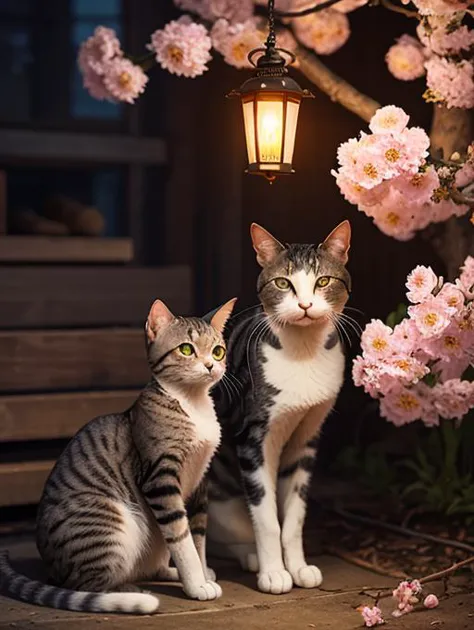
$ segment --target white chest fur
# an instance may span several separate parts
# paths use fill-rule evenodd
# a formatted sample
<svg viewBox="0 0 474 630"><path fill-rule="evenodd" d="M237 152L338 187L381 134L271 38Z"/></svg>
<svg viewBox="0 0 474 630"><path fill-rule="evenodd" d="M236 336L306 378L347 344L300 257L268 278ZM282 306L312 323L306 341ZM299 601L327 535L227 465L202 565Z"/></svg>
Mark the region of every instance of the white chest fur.
<svg viewBox="0 0 474 630"><path fill-rule="evenodd" d="M313 356L306 358L295 358L287 354L284 349L278 350L268 345L264 345L263 350L266 361L263 366L265 378L267 382L281 391L275 398L271 413L272 417L293 412L303 411L336 397L343 383L344 365L344 356L339 345L329 350L322 345Z"/></svg>
<svg viewBox="0 0 474 630"><path fill-rule="evenodd" d="M180 405L188 416L195 433L193 443L189 445L189 451L181 477L182 492L187 499L199 484L206 471L219 444L221 435L221 429L217 419L213 403L209 395L197 400L178 398Z"/></svg>
<svg viewBox="0 0 474 630"><path fill-rule="evenodd" d="M218 422L212 400L208 394L197 400L178 398L180 405L189 418L194 427L196 440L198 443L207 442L215 448L219 445L221 432L220 426Z"/></svg>

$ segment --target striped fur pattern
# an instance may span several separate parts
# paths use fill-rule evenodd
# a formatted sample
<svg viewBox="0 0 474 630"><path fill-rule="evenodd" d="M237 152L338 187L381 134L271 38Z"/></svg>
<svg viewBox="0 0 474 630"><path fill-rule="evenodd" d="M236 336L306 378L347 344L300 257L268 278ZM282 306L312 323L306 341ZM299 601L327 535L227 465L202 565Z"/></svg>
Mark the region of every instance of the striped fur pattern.
<svg viewBox="0 0 474 630"><path fill-rule="evenodd" d="M251 233L257 260L262 267L257 286L261 304L231 318L226 331L229 358L226 377L214 390L216 407L223 430L221 445L211 467L208 541L213 554L238 558L244 569L258 572L258 586L261 591L277 594L289 591L293 584L309 588L318 586L322 579L319 569L306 563L303 548L302 533L311 473L313 469L321 427L334 404L343 381L344 357L337 333L337 327L350 291L350 277L345 267L350 243L350 225L345 221L333 231L322 245L283 245L262 228L254 224Z"/></svg>
<svg viewBox="0 0 474 630"><path fill-rule="evenodd" d="M126 413L97 417L77 433L59 458L45 485L37 516L37 545L55 586L45 585L15 573L4 554L0 560L0 580L7 593L27 602L70 610L150 614L158 609L159 599L134 587L133 582L150 579L180 579L187 596L200 600L215 599L221 595L221 590L206 562L205 539L207 520L207 492L203 477L220 440L220 429L209 390L222 378L225 368L225 349L222 330L235 302L229 302L217 311L210 324L199 319L174 317L162 302L155 301L147 321L147 350L153 378L130 409Z"/></svg>

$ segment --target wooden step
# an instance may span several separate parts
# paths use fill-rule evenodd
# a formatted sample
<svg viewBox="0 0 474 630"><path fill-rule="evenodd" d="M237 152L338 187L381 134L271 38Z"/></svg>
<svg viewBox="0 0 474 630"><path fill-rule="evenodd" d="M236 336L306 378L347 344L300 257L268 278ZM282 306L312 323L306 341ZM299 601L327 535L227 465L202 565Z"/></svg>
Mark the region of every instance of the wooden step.
<svg viewBox="0 0 474 630"><path fill-rule="evenodd" d="M45 482L55 462L48 459L48 461L42 461L0 464L0 507L8 506L36 504L41 497Z"/></svg>
<svg viewBox="0 0 474 630"><path fill-rule="evenodd" d="M144 329L110 329L74 330L68 331L22 331L0 332L0 390L4 393L77 390L103 390L113 388L141 388L151 377L146 359Z"/></svg>
<svg viewBox="0 0 474 630"><path fill-rule="evenodd" d="M193 309L192 276L189 266L176 266L148 268L117 266L76 266L2 266L0 270L0 329L117 325L144 325L151 304L157 298L162 299L174 313L182 315L190 314Z"/></svg>
<svg viewBox="0 0 474 630"><path fill-rule="evenodd" d="M140 390L54 394L37 395L7 396L0 397L0 442L58 439L71 437L87 422L97 416L126 410L137 398Z"/></svg>
<svg viewBox="0 0 474 630"><path fill-rule="evenodd" d="M105 263L130 262L133 258L133 241L129 238L104 238L69 236L65 237L30 236L0 236L0 262L50 262Z"/></svg>

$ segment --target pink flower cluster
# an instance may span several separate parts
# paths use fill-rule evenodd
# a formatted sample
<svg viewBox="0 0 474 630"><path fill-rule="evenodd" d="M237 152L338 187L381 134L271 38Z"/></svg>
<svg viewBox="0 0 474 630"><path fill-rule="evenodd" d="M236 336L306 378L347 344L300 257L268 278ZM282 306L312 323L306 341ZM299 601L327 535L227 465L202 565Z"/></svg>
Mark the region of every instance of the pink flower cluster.
<svg viewBox="0 0 474 630"><path fill-rule="evenodd" d="M132 103L144 91L148 78L141 67L124 58L118 38L112 29L100 26L95 29L94 34L81 44L78 55L78 64L83 76L84 86L95 99L102 100L108 100L114 102L122 101Z"/></svg>
<svg viewBox="0 0 474 630"><path fill-rule="evenodd" d="M398 587L393 592L393 597L398 605L396 609L392 614L394 617L399 617L412 611L414 607L419 601L418 595L420 595L422 591L421 583L417 580L407 580L399 583Z"/></svg>
<svg viewBox="0 0 474 630"><path fill-rule="evenodd" d="M404 35L398 39L397 43L390 48L386 55L385 59L389 70L395 78L405 81L410 81L419 78L425 74L425 56L423 47L417 39L408 35Z"/></svg>
<svg viewBox="0 0 474 630"><path fill-rule="evenodd" d="M298 40L304 45L313 50L318 54L327 55L332 54L346 43L350 36L350 28L349 21L346 14L331 8L293 20L292 27Z"/></svg>
<svg viewBox="0 0 474 630"><path fill-rule="evenodd" d="M474 48L474 30L462 23L467 6L463 3L440 0L416 0L415 3L424 17L416 28L419 41L408 35L404 35L389 50L386 56L386 62L391 73L400 80L412 80L422 76L426 73L428 89L424 96L426 100L445 104L449 108L455 107L471 109L474 105L474 71L469 54Z"/></svg>
<svg viewBox="0 0 474 630"><path fill-rule="evenodd" d="M421 15L438 15L451 14L458 11L464 11L468 8L469 0L412 0Z"/></svg>
<svg viewBox="0 0 474 630"><path fill-rule="evenodd" d="M413 611L415 605L419 603L422 590L422 586L420 580L405 580L399 583L398 587L392 591L392 596L396 603L397 607L391 614L395 617L400 617ZM373 627L385 623L382 612L378 606L368 607L370 606L360 606L357 610L361 613L366 627ZM439 604L438 598L433 594L428 594L423 601L423 606L428 609L436 608Z"/></svg>
<svg viewBox="0 0 474 630"><path fill-rule="evenodd" d="M243 23L232 24L223 18L216 21L212 28L211 33L212 44L217 51L223 55L224 59L228 64L238 68L251 67L248 58L248 54L251 50L261 47L264 39L264 33L259 29L260 24L257 18L253 17Z"/></svg>
<svg viewBox="0 0 474 630"><path fill-rule="evenodd" d="M443 282L429 267L417 266L407 277L407 297L410 302L407 317L392 329L379 320L373 320L366 326L361 339L362 354L355 359L353 365L353 381L358 386L362 386L367 393L380 401L381 416L398 426L420 419L428 426L438 425L441 419L461 419L474 405L474 384L461 378L468 366L474 364L474 306L472 293L474 282L474 258L468 256L456 283Z"/></svg>
<svg viewBox="0 0 474 630"><path fill-rule="evenodd" d="M244 22L252 16L254 11L254 4L253 0L174 0L175 5L182 10L191 12L196 14L205 20L213 22L221 18L225 19L233 23L239 23Z"/></svg>
<svg viewBox="0 0 474 630"><path fill-rule="evenodd" d="M358 609L361 613L366 627L373 627L384 624L385 622L382 615L382 611L376 606L371 607L363 606Z"/></svg>
<svg viewBox="0 0 474 630"><path fill-rule="evenodd" d="M205 27L192 21L189 16L183 16L179 19L168 23L163 29L157 30L152 34L148 49L154 52L158 63L165 69L176 75L191 78L201 75L208 69L207 64L211 59L210 51L212 46L211 39Z"/></svg>
<svg viewBox="0 0 474 630"><path fill-rule="evenodd" d="M431 93L429 98L434 101L445 103L448 108L456 107L469 109L474 107L474 69L471 61L463 60L453 60L433 55L425 64L427 75L427 85Z"/></svg>
<svg viewBox="0 0 474 630"><path fill-rule="evenodd" d="M359 210L371 218L381 231L400 240L407 240L413 237L416 231L423 229L430 223L443 221L452 216L461 216L469 210L468 206L455 203L443 194L435 198L434 193L442 186L437 171L426 163L430 141L425 131L417 127L407 127L409 117L401 108L391 105L378 109L369 125L372 134L361 133L361 139L351 139L340 146L337 153L340 169L331 172L336 178L336 182L347 201L358 206Z"/></svg>

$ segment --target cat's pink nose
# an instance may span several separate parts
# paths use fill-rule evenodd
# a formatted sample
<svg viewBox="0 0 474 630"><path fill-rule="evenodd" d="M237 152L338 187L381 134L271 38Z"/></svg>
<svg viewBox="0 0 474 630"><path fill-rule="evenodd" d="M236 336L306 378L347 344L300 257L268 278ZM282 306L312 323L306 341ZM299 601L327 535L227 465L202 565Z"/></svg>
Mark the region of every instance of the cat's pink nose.
<svg viewBox="0 0 474 630"><path fill-rule="evenodd" d="M312 302L311 302L307 304L302 303L298 303L298 306L302 309L306 311L307 310L312 306Z"/></svg>
<svg viewBox="0 0 474 630"><path fill-rule="evenodd" d="M211 372L213 368L213 364L211 363L206 363L205 366L208 370L210 372Z"/></svg>

